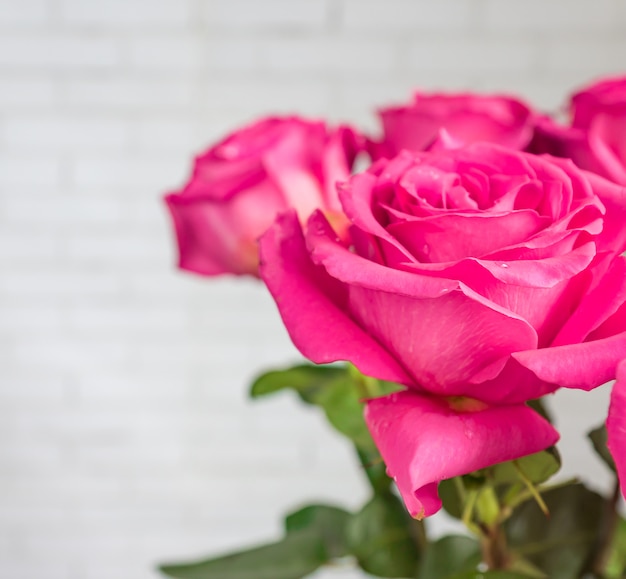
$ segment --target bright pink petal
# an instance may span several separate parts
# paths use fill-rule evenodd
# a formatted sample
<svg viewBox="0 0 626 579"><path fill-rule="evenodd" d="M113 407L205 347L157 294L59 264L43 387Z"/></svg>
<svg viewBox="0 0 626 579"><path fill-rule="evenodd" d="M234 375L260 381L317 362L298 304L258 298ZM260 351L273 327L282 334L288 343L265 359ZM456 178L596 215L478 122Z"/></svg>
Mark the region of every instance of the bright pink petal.
<svg viewBox="0 0 626 579"><path fill-rule="evenodd" d="M615 254L620 254L626 251L626 227L623 226L626 222L626 187L615 184L599 176L592 174L587 174L594 191L599 197L606 209L606 213L604 220L603 230L597 239L598 251L610 251Z"/></svg>
<svg viewBox="0 0 626 579"><path fill-rule="evenodd" d="M626 118L615 118L610 115L598 114L593 122L589 134L589 145L591 150L603 167L606 175L610 180L622 185L626 185L626 147L623 136L626 129Z"/></svg>
<svg viewBox="0 0 626 579"><path fill-rule="evenodd" d="M470 377L487 365L504 358L512 352L537 347L537 334L528 322L481 296L463 284L442 278L430 277L391 269L369 261L351 252L335 240L327 224L319 214L315 214L308 223L307 242L314 262L323 266L332 277L344 283L349 288L347 306L351 316L362 328L395 357L413 378L413 382L436 393L471 395L465 391Z"/></svg>
<svg viewBox="0 0 626 579"><path fill-rule="evenodd" d="M325 195L325 207L331 210L341 212L341 206L339 199L337 185L348 180L356 155L365 149L365 143L363 137L351 127L342 125L329 136L321 162Z"/></svg>
<svg viewBox="0 0 626 579"><path fill-rule="evenodd" d="M380 111L385 136L382 145L388 155L393 156L403 149L417 151L426 150L436 142L442 128L447 132L447 143L466 144L482 141L497 143L512 148L522 148L529 142L533 130L530 125L531 112L528 107L519 101L505 96L495 95L416 93L411 104L404 106L389 107Z"/></svg>
<svg viewBox="0 0 626 579"><path fill-rule="evenodd" d="M406 220L390 225L386 230L399 241L421 262L439 262L454 261L469 257L480 257L486 254L526 240L549 225L550 221L531 210L522 210L505 213L467 213L453 212L422 219Z"/></svg>
<svg viewBox="0 0 626 579"><path fill-rule="evenodd" d="M381 226L372 213L374 189L378 186L380 178L371 171L356 175L340 189L339 195L345 214L355 227L378 238L384 247L383 253L392 252L399 261L413 261L411 254ZM400 174L412 161L412 155L405 153L390 162L389 167L382 176L396 171Z"/></svg>
<svg viewBox="0 0 626 579"><path fill-rule="evenodd" d="M405 271L428 276L457 279L474 287L473 279L480 279L484 270L496 279L506 284L524 287L541 288L551 288L562 282L570 279L585 269L592 261L596 253L594 242L587 242L568 252L555 251L556 255L550 255L550 249L556 250L567 246L581 236L576 231L571 239L566 237L556 241L551 247L542 248L520 247L502 251L485 259L467 258L455 263L403 263L398 267Z"/></svg>
<svg viewBox="0 0 626 579"><path fill-rule="evenodd" d="M544 347L550 345L557 333L579 304L581 294L584 290L586 279L581 276L576 276L566 279L551 287L533 287L511 284L498 280L485 271L482 275L475 275L468 284L481 295L506 309L510 310L529 322L535 329L539 337L538 347Z"/></svg>
<svg viewBox="0 0 626 579"><path fill-rule="evenodd" d="M602 105L620 104L626 102L626 77L622 75L605 78L593 81L573 95L571 101L571 107L574 114L574 118L573 122L574 126L589 127L597 108Z"/></svg>
<svg viewBox="0 0 626 579"><path fill-rule="evenodd" d="M378 342L359 327L349 316L346 305L347 299L347 288L329 276L323 268L313 264L309 257L297 218L292 212L281 215L260 241L261 275L277 304L284 323L294 343L304 356L317 363L325 363L341 360L351 360L364 374L387 380L409 384L410 379L400 366Z"/></svg>
<svg viewBox="0 0 626 579"><path fill-rule="evenodd" d="M268 176L284 197L286 206L296 210L303 223L315 209L323 209L324 193L319 172L316 174L317 165L320 164L326 141L326 127L321 123L306 124L293 122L284 130L279 142L275 143L273 147L264 152L262 162Z"/></svg>
<svg viewBox="0 0 626 579"><path fill-rule="evenodd" d="M620 363L617 373L617 380L612 388L611 399L607 421L608 447L611 452L617 468L618 475L622 490L622 494L626 497L626 361Z"/></svg>
<svg viewBox="0 0 626 579"><path fill-rule="evenodd" d="M512 354L512 359L522 367L526 368L536 375L542 381L562 387L586 390L591 390L615 378L617 366L622 359L626 359L626 331L613 336L583 343L546 348L536 350L522 351Z"/></svg>
<svg viewBox="0 0 626 579"><path fill-rule="evenodd" d="M404 149L415 151L421 151L426 150L436 137L441 126L440 120L436 118L430 118L422 114L416 113L404 107L387 108L379 112L385 134L383 144L386 155L392 157Z"/></svg>
<svg viewBox="0 0 626 579"><path fill-rule="evenodd" d="M198 196L215 201L225 201L242 191L267 178L261 162L262 154L280 140L281 132L292 123L296 124L300 121L289 118L267 117L240 128L200 155L195 159L192 179L182 192L183 196Z"/></svg>
<svg viewBox="0 0 626 579"><path fill-rule="evenodd" d="M621 266L606 275L606 286L598 286L598 290L590 293L580 306L580 315L574 314L575 324L565 326L558 338L560 343L568 335L573 343L513 353L504 366L498 362L472 377L469 381L484 393L474 396L491 403L516 402L538 398L554 391L560 387L587 390L593 389L615 378L616 368L620 361L626 357L626 307L623 302L623 288L616 286L617 280L615 274L624 271ZM616 309L618 303L623 303L609 319L586 337L589 341L583 342L590 329ZM613 299L612 292L622 292L622 297ZM592 310L594 303L598 310L597 316Z"/></svg>
<svg viewBox="0 0 626 579"><path fill-rule="evenodd" d="M466 389L468 393L475 392L474 394L467 394L488 403L497 404L516 404L539 398L557 390L558 386L542 380L527 368L521 365L513 358L509 357L508 359L498 361L490 366L485 367L482 372L476 374L470 379Z"/></svg>
<svg viewBox="0 0 626 579"><path fill-rule="evenodd" d="M603 165L595 156L590 146L587 131L579 128L564 127L547 118L542 118L536 128L535 135L531 147L532 152L539 154L547 154L571 159L578 167L604 176L608 176Z"/></svg>
<svg viewBox="0 0 626 579"><path fill-rule="evenodd" d="M622 257L611 260L609 255L598 259L595 267L590 268L588 273L590 289L581 293L582 297L579 304L572 312L569 318L554 340L552 346L581 343L613 315L626 301L626 260Z"/></svg>
<svg viewBox="0 0 626 579"><path fill-rule="evenodd" d="M284 207L276 197L276 193L268 183L262 183L224 202L215 202L207 198L174 194L165 197L174 224L178 242L179 256L179 266L183 269L205 275L213 275L226 273L258 275L258 252L256 240L272 222L276 212Z"/></svg>
<svg viewBox="0 0 626 579"><path fill-rule="evenodd" d="M462 401L449 401L406 391L368 401L366 409L366 422L386 464L389 475L393 477L411 515L417 518L433 515L442 507L437 492L437 485L441 481L540 451L554 444L560 438L552 426L531 409L524 405L490 407L471 401L467 404L468 411L458 411L459 406L464 406Z"/></svg>

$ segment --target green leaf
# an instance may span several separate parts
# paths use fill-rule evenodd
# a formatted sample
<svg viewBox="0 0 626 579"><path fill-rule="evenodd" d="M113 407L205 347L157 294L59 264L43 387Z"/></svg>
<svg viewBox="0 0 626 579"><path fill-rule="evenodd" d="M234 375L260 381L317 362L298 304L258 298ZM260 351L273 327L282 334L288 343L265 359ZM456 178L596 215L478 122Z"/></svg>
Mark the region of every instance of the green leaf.
<svg viewBox="0 0 626 579"><path fill-rule="evenodd" d="M376 494L385 493L389 492L393 480L386 474L386 467L378 450L374 448L370 450L356 447L357 454L361 465L372 488Z"/></svg>
<svg viewBox="0 0 626 579"><path fill-rule="evenodd" d="M365 423L363 415L365 393L362 388L365 380L373 380L355 374L346 367L334 366L300 365L289 369L267 372L256 379L251 388L251 397L258 397L286 389L294 389L304 402L322 407L328 420L334 428L347 437L360 449L373 449L375 446Z"/></svg>
<svg viewBox="0 0 626 579"><path fill-rule="evenodd" d="M541 452L526 456L519 459L498 464L488 469L491 475L491 480L495 485L516 483L520 481L520 477L519 468L529 481L534 484L539 484L545 482L559 470L561 465L560 455L555 447L551 447Z"/></svg>
<svg viewBox="0 0 626 579"><path fill-rule="evenodd" d="M448 577L445 579L529 579L528 575L517 573L519 572L505 571L489 571L485 572L475 571L464 573Z"/></svg>
<svg viewBox="0 0 626 579"><path fill-rule="evenodd" d="M469 537L450 535L442 538L428 546L424 553L417 576L421 579L440 579L456 573L473 571L481 560L480 545L476 540Z"/></svg>
<svg viewBox="0 0 626 579"><path fill-rule="evenodd" d="M405 389L405 387L397 383L377 379L363 375L353 364L348 364L346 367L348 373L352 381L357 383L360 390L364 393L366 398L375 398L385 396Z"/></svg>
<svg viewBox="0 0 626 579"><path fill-rule="evenodd" d="M345 538L346 525L352 515L343 509L326 505L309 505L289 514L285 519L286 535L282 541L194 563L162 566L160 570L168 576L183 579L298 579L313 572L319 567L334 558L345 556L349 554Z"/></svg>
<svg viewBox="0 0 626 579"><path fill-rule="evenodd" d="M588 432L587 436L592 443L594 449L599 456L609 467L614 472L616 472L616 468L614 460L607 446L607 433L605 424L602 425Z"/></svg>
<svg viewBox="0 0 626 579"><path fill-rule="evenodd" d="M620 579L626 575L626 520L620 519L615 533L605 571L606 579Z"/></svg>
<svg viewBox="0 0 626 579"><path fill-rule="evenodd" d="M365 422L363 414L364 410L364 404L355 384L347 377L334 382L319 392L315 399L314 403L322 407L330 424L337 430L353 441L358 448L374 448L375 446Z"/></svg>
<svg viewBox="0 0 626 579"><path fill-rule="evenodd" d="M454 518L462 519L465 501L465 496L466 492L463 485L463 481L461 477L455 477L455 478L442 481L439 485L438 490L439 496L442 501L443 507L446 512Z"/></svg>
<svg viewBox="0 0 626 579"><path fill-rule="evenodd" d="M599 532L606 501L598 494L587 489L581 484L573 484L564 487L553 489L542 494L550 513L548 519L533 500L527 501L517 508L504 525L509 544L512 550L544 572L552 579L578 579L590 555Z"/></svg>
<svg viewBox="0 0 626 579"><path fill-rule="evenodd" d="M325 505L309 505L288 515L285 520L285 526L287 534L305 530L314 530L323 542L327 556L331 559L348 555L348 549L345 538L345 532L346 526L352 514L345 510L337 507Z"/></svg>
<svg viewBox="0 0 626 579"><path fill-rule="evenodd" d="M361 568L370 574L382 577L415 577L420 557L420 551L417 545L420 523L411 518L401 501L393 494L379 494L370 500L348 523L346 533L351 552L355 555Z"/></svg>
<svg viewBox="0 0 626 579"><path fill-rule="evenodd" d="M512 560L508 567L508 571L522 574L522 575L531 579L551 579L545 573L529 561L519 556Z"/></svg>
<svg viewBox="0 0 626 579"><path fill-rule="evenodd" d="M163 565L159 569L167 576L182 579L299 579L313 572L328 560L323 542L314 530L291 533L279 542L258 547L250 550L188 564Z"/></svg>
<svg viewBox="0 0 626 579"><path fill-rule="evenodd" d="M251 387L250 395L254 398L270 394L285 389L294 389L304 401L313 404L320 391L335 380L343 378L346 374L345 366L323 366L308 364L302 364L287 369L270 371L263 374L256 378Z"/></svg>

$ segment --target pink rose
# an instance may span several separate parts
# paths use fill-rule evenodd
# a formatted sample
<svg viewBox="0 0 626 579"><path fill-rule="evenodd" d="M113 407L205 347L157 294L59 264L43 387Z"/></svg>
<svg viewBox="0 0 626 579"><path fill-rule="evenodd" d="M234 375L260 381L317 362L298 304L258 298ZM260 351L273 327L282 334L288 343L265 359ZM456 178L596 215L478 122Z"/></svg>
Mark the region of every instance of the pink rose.
<svg viewBox="0 0 626 579"><path fill-rule="evenodd" d="M561 126L549 118L542 119L538 124L532 147L533 151L571 158L579 167L596 173L626 186L626 77L619 77L598 82L579 92L572 97L570 105L572 116L572 124L568 127Z"/></svg>
<svg viewBox="0 0 626 579"><path fill-rule="evenodd" d="M261 274L276 301L293 342L305 356L318 363L348 359L366 375L407 385L406 392L368 402L366 422L411 513L419 517L434 514L441 506L436 489L441 480L545 449L558 439L556 430L524 404L562 387L592 389L614 378L618 362L626 357L626 260L619 255L626 249L626 191L621 187L576 168L570 161L539 157L485 143L451 151L403 153L390 161L381 160L366 172L352 177L340 192L341 202L351 224L352 248L340 243L321 213L313 213L303 234L294 214L283 215L261 241ZM623 424L622 403L614 405L613 423Z"/></svg>
<svg viewBox="0 0 626 579"><path fill-rule="evenodd" d="M287 117L263 119L239 130L196 158L191 179L181 191L167 195L165 199L172 216L178 242L180 268L204 275L216 275L225 273L258 275L258 258L257 239L271 224L278 213L292 207L303 221L316 209L321 209L331 218L342 219L335 184L348 178L355 155L361 147L360 138L352 129L345 127L331 130L322 122Z"/></svg>
<svg viewBox="0 0 626 579"><path fill-rule="evenodd" d="M404 149L416 151L422 151L434 148L454 148L478 142L489 142L517 149L523 149L529 142L532 136L534 115L524 103L512 97L495 95L422 93L416 92L408 105L385 108L379 111L383 127L383 138L381 142L370 144L371 153L374 159L385 157L391 158Z"/></svg>

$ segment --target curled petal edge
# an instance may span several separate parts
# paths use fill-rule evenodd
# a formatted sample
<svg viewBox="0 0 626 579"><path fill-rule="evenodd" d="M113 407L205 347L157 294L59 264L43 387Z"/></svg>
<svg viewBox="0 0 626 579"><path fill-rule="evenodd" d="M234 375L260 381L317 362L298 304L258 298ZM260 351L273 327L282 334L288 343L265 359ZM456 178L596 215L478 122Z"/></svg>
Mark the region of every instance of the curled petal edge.
<svg viewBox="0 0 626 579"><path fill-rule="evenodd" d="M365 413L366 422L386 464L389 475L393 477L410 514L419 519L435 514L442 506L436 487L441 481L544 450L557 442L559 434L545 419L524 404L492 407L466 398L467 405L455 399L437 398L408 391L404 391L368 401Z"/></svg>
<svg viewBox="0 0 626 579"><path fill-rule="evenodd" d="M304 356L317 363L326 363L342 360L350 360L362 373L382 379L407 384L411 383L411 379L398 363L380 344L357 325L346 312L346 290L342 285L326 273L323 267L315 265L310 259L299 222L294 212L288 212L279 216L274 224L260 239L261 275L276 303L284 323L294 344Z"/></svg>

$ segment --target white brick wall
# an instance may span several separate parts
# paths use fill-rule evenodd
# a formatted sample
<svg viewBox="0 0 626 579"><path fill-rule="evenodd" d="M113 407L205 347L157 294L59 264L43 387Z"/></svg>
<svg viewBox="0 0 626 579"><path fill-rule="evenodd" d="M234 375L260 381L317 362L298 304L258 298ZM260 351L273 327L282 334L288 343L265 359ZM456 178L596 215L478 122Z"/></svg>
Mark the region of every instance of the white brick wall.
<svg viewBox="0 0 626 579"><path fill-rule="evenodd" d="M406 98L411 87L518 91L544 108L557 108L568 90L600 74L626 69L626 11L623 0L541 0L265 0L0 0L0 576L15 579L154 579L156 561L201 555L271 538L280 532L280 513L311 498L357 505L366 495L348 448L327 430L319 416L287 396L250 405L245 396L248 381L260 369L298 359L263 288L249 280L204 281L175 272L169 224L159 196L184 181L193 154L228 129L266 112L295 112L351 120L374 128L373 107ZM606 391L593 398L575 393L558 396L569 474L596 467L587 447L575 437L582 425L598 423L606 406ZM327 572L319 577L355 577L351 573Z"/></svg>

